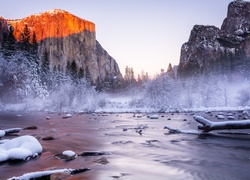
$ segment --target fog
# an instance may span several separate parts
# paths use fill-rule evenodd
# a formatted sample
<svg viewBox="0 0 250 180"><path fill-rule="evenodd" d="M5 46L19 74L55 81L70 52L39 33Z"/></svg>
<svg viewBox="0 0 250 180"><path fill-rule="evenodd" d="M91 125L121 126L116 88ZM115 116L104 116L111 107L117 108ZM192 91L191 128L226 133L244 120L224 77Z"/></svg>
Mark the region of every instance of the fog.
<svg viewBox="0 0 250 180"><path fill-rule="evenodd" d="M249 89L249 80L245 80L241 79L232 81L227 76L221 75L215 75L194 77L180 80L181 79L171 78L166 74L160 75L139 85L135 84L125 88L126 90L121 88L114 93L110 91L99 92L85 78L75 79L70 76L58 71L54 72L41 73L40 66L34 61L32 61L24 55L19 53L16 53L7 59L0 56L0 110L3 111L13 110L18 111L56 111L93 112L97 111L116 112L154 111L159 112L167 112L175 110L190 110L202 108L232 108L245 107L249 105L250 96Z"/></svg>

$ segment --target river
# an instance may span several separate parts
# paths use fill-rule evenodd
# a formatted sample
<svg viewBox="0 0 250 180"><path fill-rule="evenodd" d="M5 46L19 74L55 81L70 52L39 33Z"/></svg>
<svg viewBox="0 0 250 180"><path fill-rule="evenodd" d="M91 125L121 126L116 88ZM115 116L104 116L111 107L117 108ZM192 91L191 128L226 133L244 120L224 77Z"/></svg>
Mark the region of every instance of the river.
<svg viewBox="0 0 250 180"><path fill-rule="evenodd" d="M18 127L23 128L30 126L37 126L39 129L31 130L21 130L17 135L23 135L28 134L37 137L43 148L41 156L26 162L8 162L0 163L0 179L6 179L15 176L20 176L28 172L67 168L90 168L91 170L84 173L77 174L66 179L69 180L84 179L89 180L110 180L114 179L129 180L150 180L154 179L161 180L171 179L176 180L181 180L185 179L192 180L223 180L250 179L250 135L208 135L186 134L170 134L164 127L165 125L184 130L197 130L197 122L193 120L193 114L201 115L212 120L218 120L215 118L216 112L211 116L203 112L191 113L168 113L160 114L158 119L149 119L144 113L142 117L133 116L135 114L104 114L72 114L72 118L62 118L65 114L58 113L36 112L23 113L19 112L0 112L0 125L1 129L14 128ZM65 161L54 158L54 155L62 152L66 150L71 150L79 154L86 151L102 151L109 152L110 154L99 156L79 156L75 159L71 161ZM53 136L56 140L46 141L41 139L47 136ZM109 163L98 163L97 161L104 157ZM239 130L236 132L250 132L247 130ZM143 127L139 134L137 127ZM12 136L7 136L3 138L15 138ZM239 112L235 112L235 117L237 117Z"/></svg>

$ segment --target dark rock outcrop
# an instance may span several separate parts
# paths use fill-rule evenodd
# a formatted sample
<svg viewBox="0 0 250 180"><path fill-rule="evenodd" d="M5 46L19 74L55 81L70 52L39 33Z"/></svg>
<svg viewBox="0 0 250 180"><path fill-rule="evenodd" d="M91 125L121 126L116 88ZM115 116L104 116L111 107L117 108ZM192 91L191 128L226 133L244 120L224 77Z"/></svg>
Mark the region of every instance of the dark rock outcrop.
<svg viewBox="0 0 250 180"><path fill-rule="evenodd" d="M8 33L8 26L7 22L4 18L0 16L0 42L1 42L3 38L3 33L4 35L7 31ZM1 48L1 43L0 46Z"/></svg>
<svg viewBox="0 0 250 180"><path fill-rule="evenodd" d="M182 45L181 52L180 62L178 68L178 76L188 76L193 75L199 73L201 68L204 67L208 66L211 60L215 60L220 54L221 48L222 47L218 41L217 39L219 36L219 28L213 26L195 25L192 30L188 42L187 42Z"/></svg>
<svg viewBox="0 0 250 180"><path fill-rule="evenodd" d="M188 77L199 74L203 75L204 73L215 72L219 74L234 73L238 73L244 76L244 73L249 70L250 66L250 2L238 0L239 1L234 1L229 4L227 16L224 21L220 29L214 26L195 25L192 30L188 41L182 45L181 51L180 62L178 68L178 77Z"/></svg>
<svg viewBox="0 0 250 180"><path fill-rule="evenodd" d="M65 71L67 63L76 63L78 72L81 70L84 76L88 76L94 84L102 82L107 78L116 77L121 80L122 78L118 65L114 59L103 49L96 39L95 28L95 24L89 21L82 19L63 10L54 9L40 14L35 14L19 20L8 20L8 22L14 29L14 35L19 42L25 25L26 23L32 35L35 31L39 45L38 50L40 58L41 58L45 50L48 50L51 70L56 70Z"/></svg>

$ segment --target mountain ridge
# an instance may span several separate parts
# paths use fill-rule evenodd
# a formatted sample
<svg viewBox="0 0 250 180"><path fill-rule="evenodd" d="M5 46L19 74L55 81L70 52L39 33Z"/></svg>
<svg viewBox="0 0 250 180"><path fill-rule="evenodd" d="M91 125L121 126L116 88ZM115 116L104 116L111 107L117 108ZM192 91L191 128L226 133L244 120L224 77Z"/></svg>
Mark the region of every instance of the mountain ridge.
<svg viewBox="0 0 250 180"><path fill-rule="evenodd" d="M33 14L24 18L15 20L2 20L3 24L13 27L14 31L13 33L17 41L21 41L24 27L27 26L32 36L35 33L38 44L38 52L40 61L46 49L48 51L50 63L50 70L56 70L65 72L67 64L75 63L77 66L77 73L82 72L85 78L88 76L93 84L98 84L106 82L112 82L115 76L116 81L122 81L123 78L116 60L108 54L108 53L100 44L96 39L95 23L78 17L64 10L58 9L54 9L43 12L44 13ZM6 31L6 28L0 28L0 31Z"/></svg>
<svg viewBox="0 0 250 180"><path fill-rule="evenodd" d="M178 76L182 78L197 75L201 75L208 74L212 72L218 74L226 75L231 74L237 74L243 78L250 75L248 72L250 68L250 2L241 0L229 3L227 15L222 24L220 28L214 26L204 25L195 25L191 31L190 36L188 41L182 45L179 65L178 68Z"/></svg>
<svg viewBox="0 0 250 180"><path fill-rule="evenodd" d="M95 32L95 24L92 22L78 17L64 10L58 9L52 9L54 10L49 10L42 13L33 14L24 18L18 19L19 20L14 20L8 19L7 22L15 29L14 34L14 35L19 42L20 40L20 33L22 32L24 24L26 24L30 27L32 27L31 31L35 31L36 32L37 40L40 41L46 38L51 37L63 37L80 32L86 30L86 31ZM52 29L53 25L52 23L59 25L62 21L65 24L63 24L65 29L61 29L58 33L58 29ZM44 27L47 31L49 29L48 33L43 29L40 27ZM45 27L44 26L45 22L49 25Z"/></svg>

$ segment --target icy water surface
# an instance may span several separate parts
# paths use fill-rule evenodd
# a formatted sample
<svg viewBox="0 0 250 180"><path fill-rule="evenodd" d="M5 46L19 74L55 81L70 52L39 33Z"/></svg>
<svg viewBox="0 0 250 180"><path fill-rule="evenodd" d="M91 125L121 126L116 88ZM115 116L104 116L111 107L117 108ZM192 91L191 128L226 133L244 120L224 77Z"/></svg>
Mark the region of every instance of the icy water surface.
<svg viewBox="0 0 250 180"><path fill-rule="evenodd" d="M208 180L223 180L250 179L250 135L219 135L169 134L168 130L164 129L164 125L185 130L197 130L197 122L193 120L193 113L188 113L160 114L159 119L149 119L145 114L141 117L133 117L133 114L72 114L72 118L63 119L64 114L34 113L0 113L0 125L1 129L20 127L37 126L37 130L22 130L18 135L30 134L38 138L43 147L43 152L40 157L27 162L18 163L14 162L8 163L0 163L0 179L6 179L15 176L20 176L28 172L32 172L46 170L64 168L90 168L90 171L72 176L66 179L71 180L81 179L106 180L118 179L125 180L149 180L153 179L162 180L170 179L177 180L197 180L201 179ZM110 155L78 157L71 161L65 161L54 158L54 155L66 150L72 150L79 154L85 151L103 151L112 153ZM195 113L195 114L204 116L212 120L216 120L215 115L209 116L204 113ZM41 139L47 136L53 136L56 140L46 141ZM109 163L99 163L100 158L106 158ZM143 128L141 132L135 128L139 127ZM45 120L48 115L51 120ZM245 129L237 132L247 132ZM23 115L17 118L17 114ZM8 136L7 138L13 138L13 136Z"/></svg>

